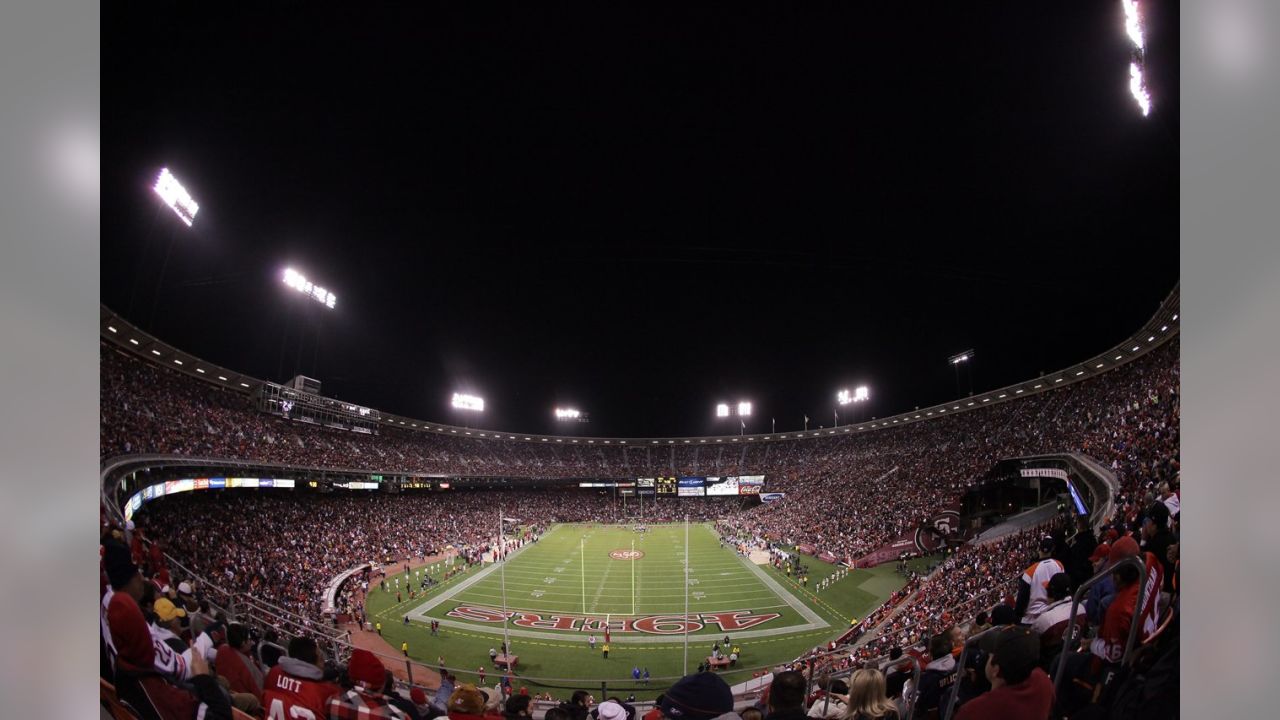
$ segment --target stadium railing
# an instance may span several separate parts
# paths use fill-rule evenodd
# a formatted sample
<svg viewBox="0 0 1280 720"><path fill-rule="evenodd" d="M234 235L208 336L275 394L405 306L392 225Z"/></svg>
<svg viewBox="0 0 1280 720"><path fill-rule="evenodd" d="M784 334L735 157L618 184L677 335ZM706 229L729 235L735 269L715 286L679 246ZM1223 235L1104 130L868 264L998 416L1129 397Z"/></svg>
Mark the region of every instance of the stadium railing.
<svg viewBox="0 0 1280 720"><path fill-rule="evenodd" d="M1143 598L1147 577L1146 567L1140 555L1124 559L1096 574L1081 584L1073 595L1069 618L1075 618L1080 603L1088 589L1107 578L1117 568L1124 565L1134 566L1138 572L1138 600L1135 604L1134 616L1130 628L1121 664L1126 665L1130 662L1142 617L1144 603ZM1061 683L1065 670L1067 654L1071 652L1072 644L1076 640L1075 631L1077 623L1070 621L1063 637L1063 647L1058 660L1058 665L1053 681L1055 694L1060 694Z"/></svg>

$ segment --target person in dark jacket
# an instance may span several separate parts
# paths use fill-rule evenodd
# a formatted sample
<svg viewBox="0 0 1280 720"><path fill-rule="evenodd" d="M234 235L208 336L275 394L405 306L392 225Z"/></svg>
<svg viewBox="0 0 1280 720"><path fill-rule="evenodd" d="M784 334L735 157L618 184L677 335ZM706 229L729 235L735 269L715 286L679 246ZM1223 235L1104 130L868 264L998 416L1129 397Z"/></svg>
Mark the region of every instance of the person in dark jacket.
<svg viewBox="0 0 1280 720"><path fill-rule="evenodd" d="M952 654L952 643L950 630L934 634L929 643L931 660L921 674L919 685L919 694L915 706L917 711L922 712L939 709L946 701L955 678L956 659Z"/></svg>
<svg viewBox="0 0 1280 720"><path fill-rule="evenodd" d="M503 713L505 720L528 720L532 717L530 708L531 702L531 698L526 695L514 695L507 699L505 705Z"/></svg>
<svg viewBox="0 0 1280 720"><path fill-rule="evenodd" d="M385 679L382 693L390 703L404 712L412 720L422 720L422 716L417 707L411 700L403 697L395 690L394 681L394 677L391 671L387 670L385 673Z"/></svg>
<svg viewBox="0 0 1280 720"><path fill-rule="evenodd" d="M663 717L673 720L712 720L726 716L724 720L738 720L733 711L734 701L731 689L721 677L713 673L697 673L680 678L662 697L658 705ZM805 685L802 678L797 695L798 701L801 705L796 720L804 717L802 704L804 699Z"/></svg>
<svg viewBox="0 0 1280 720"><path fill-rule="evenodd" d="M1169 515L1168 507L1160 501L1155 501L1146 511L1141 525L1142 549L1153 553L1160 562L1164 570L1163 585L1160 591L1168 593L1172 591L1174 565L1173 561L1169 558L1168 549L1175 541L1168 529Z"/></svg>
<svg viewBox="0 0 1280 720"><path fill-rule="evenodd" d="M769 689L768 710L765 720L800 720L806 717L806 713L804 705L807 682L801 673L794 671L786 671L775 674Z"/></svg>
<svg viewBox="0 0 1280 720"><path fill-rule="evenodd" d="M590 693L580 690L574 692L569 702L563 702L558 706L568 713L571 720L585 720L588 716L590 708Z"/></svg>

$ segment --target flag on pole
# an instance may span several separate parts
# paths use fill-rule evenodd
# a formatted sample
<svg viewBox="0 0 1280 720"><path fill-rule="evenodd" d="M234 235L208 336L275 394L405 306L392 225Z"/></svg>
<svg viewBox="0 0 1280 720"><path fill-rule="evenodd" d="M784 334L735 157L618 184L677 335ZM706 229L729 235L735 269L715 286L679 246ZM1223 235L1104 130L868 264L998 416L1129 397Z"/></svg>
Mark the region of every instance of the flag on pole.
<svg viewBox="0 0 1280 720"><path fill-rule="evenodd" d="M806 431L807 429L807 425L809 421L809 419L806 414L804 417L804 427Z"/></svg>

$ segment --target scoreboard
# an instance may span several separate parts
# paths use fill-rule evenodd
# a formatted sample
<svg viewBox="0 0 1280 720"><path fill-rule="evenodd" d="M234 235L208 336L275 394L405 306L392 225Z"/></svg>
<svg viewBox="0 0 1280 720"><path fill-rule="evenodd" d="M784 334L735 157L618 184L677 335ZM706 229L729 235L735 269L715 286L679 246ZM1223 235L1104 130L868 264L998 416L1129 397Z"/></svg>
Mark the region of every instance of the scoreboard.
<svg viewBox="0 0 1280 720"><path fill-rule="evenodd" d="M611 487L635 487L634 495L655 495L659 497L689 497L759 495L763 493L766 476L760 475L752 476L718 476L706 477L702 476L639 478L633 483L610 483Z"/></svg>

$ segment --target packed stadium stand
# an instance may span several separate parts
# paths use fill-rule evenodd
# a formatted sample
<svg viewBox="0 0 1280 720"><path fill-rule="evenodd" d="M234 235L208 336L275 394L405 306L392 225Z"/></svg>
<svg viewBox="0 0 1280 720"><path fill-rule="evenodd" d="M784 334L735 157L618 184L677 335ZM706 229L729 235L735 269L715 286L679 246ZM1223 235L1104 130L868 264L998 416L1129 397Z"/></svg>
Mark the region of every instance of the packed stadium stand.
<svg viewBox="0 0 1280 720"><path fill-rule="evenodd" d="M720 532L756 547L804 546L849 566L952 506L1004 459L1058 453L1086 457L1110 474L1106 517L1054 518L992 541L964 543L927 574L913 574L908 584L843 636L771 672L777 689L795 681L827 688L802 697L809 716L834 717L878 694L903 717L984 717L1016 689L1033 714L1014 717L1092 717L1108 708L1119 717L1177 716L1177 533L1179 518L1179 346L1174 302L1124 344L1124 362L1087 364L992 393L854 428L747 438L588 439L471 431L425 422L416 430L393 417L370 434L330 428L263 411L254 391L164 362L170 351L149 354L127 348L114 328L101 344L101 449L104 489L103 697L138 705L173 687L186 694L173 702L230 718L230 704L254 717L275 717L262 701L261 682L284 651L315 655L293 639L314 635L348 666L348 687L365 657L332 632L331 600L340 614L360 618L364 610L356 582L327 597L332 578L372 558L389 563L427 559L451 545L465 562L479 562L496 540L485 524L497 502L516 505L541 528L560 521L627 522L635 509L587 490L545 493L531 487L537 481L701 475L763 475L782 499L766 504L719 498L681 503L678 513L716 521ZM164 468L185 459L212 467L256 463L294 469L301 478L354 472L504 481L503 489L362 495L190 493L153 503L126 523L117 484L136 488L165 479ZM179 641L149 652L126 629L134 619L120 594L129 588L152 623L184 602L188 618L174 626ZM421 717L453 713L449 696L433 703L416 687L370 683L343 691L365 705L410 704ZM225 679L224 664L251 664L250 683L221 692L192 671L200 647ZM239 620L255 629L253 656L227 652L229 623ZM780 701L738 690L736 708L759 702L767 715L784 715ZM1072 630L1068 609L1079 588L1083 630ZM1047 608L1063 617L1047 629L1032 622ZM124 693L118 667L139 663ZM430 691L449 684L448 671L425 684ZM1006 661L994 678L985 663L991 657ZM543 700L533 706L539 717L556 703ZM1067 639L1088 638L1061 651L1065 623ZM254 598L257 615L233 598ZM137 590L137 568L151 581ZM576 720L575 698L562 698ZM583 501L566 501L565 492L578 492ZM693 692L679 681L672 693Z"/></svg>

